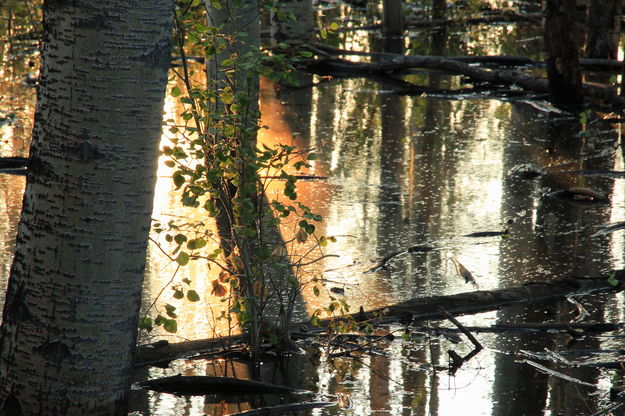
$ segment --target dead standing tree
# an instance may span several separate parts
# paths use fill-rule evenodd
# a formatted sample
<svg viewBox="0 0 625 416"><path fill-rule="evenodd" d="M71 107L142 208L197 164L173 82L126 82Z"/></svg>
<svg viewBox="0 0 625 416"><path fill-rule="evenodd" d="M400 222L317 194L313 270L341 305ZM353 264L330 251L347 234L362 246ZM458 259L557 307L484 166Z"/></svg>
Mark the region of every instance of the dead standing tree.
<svg viewBox="0 0 625 416"><path fill-rule="evenodd" d="M585 52L586 58L605 59L617 59L617 51L621 25L620 20L622 9L622 0L592 0L589 7L586 21L587 33Z"/></svg>
<svg viewBox="0 0 625 416"><path fill-rule="evenodd" d="M579 108L583 102L581 73L579 63L579 50L576 27L575 14L575 0L545 0L544 5L544 39L547 56L547 71L549 83L549 94L553 104L568 108Z"/></svg>

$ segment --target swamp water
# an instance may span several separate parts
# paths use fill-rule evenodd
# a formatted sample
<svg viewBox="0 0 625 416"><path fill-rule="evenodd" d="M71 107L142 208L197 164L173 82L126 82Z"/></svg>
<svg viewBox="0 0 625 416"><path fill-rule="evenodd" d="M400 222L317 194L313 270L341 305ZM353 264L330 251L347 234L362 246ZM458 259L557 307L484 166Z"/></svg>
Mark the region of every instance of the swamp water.
<svg viewBox="0 0 625 416"><path fill-rule="evenodd" d="M480 96L400 95L386 84L360 78L331 79L296 91L265 83L262 96L263 123L269 126L261 139L266 143L292 143L303 149L314 148L318 156L311 173L328 179L298 183L301 202L323 216L318 233L338 238L325 251L333 255L314 265L314 271L329 282L319 297L306 292L305 305L308 313L327 304L331 289L342 290L352 310L377 308L415 297L453 294L475 290L456 275L452 256L470 270L482 290L510 287L572 275L595 276L623 267L623 231L598 235L602 225L625 220L623 179L557 173L566 170L624 170L620 127L601 123L581 127L576 118L539 111L534 101L488 99ZM575 362L618 361L620 357L596 352L622 350L625 343L619 331L573 338L568 333L518 330L503 333L473 332L485 349L450 375L448 349L464 357L473 347L458 331L434 331L437 327L456 328L447 321L430 321L410 330L407 337L403 327L389 327L395 338L372 343L367 353L329 358L336 351L313 338L298 343L303 351L284 360L263 362L260 371L262 380L311 391L304 395L247 397L181 396L143 391L133 391L132 409L148 415L221 415L263 406L306 401L337 401L336 405L303 413L317 415L591 415L609 404L609 388L621 384L622 371L570 364ZM622 294L601 294L545 305L521 305L457 318L465 326L486 327L495 324L569 322L577 301L584 310L580 322L621 322L624 308ZM210 271L200 263L185 268L203 302L176 304L167 288L159 300L178 306L178 333L142 335L143 342L165 339L174 342L226 334L228 329L212 322L223 306L211 294ZM7 121L0 129L0 155L5 156L25 155L34 107L34 90L20 81L25 68L2 67L0 118ZM517 27L507 27L508 38L497 29L485 27L474 32L450 34L443 47L446 54L527 53L524 49L537 38ZM6 285L24 183L23 177L0 175L0 253L2 285ZM244 363L200 359L172 361L167 368L139 368L137 380L180 374L249 377L254 371ZM149 255L144 304L151 304L174 276L174 265L152 245ZM166 166L160 168L154 218L198 215L179 209ZM577 186L592 188L610 197L608 204L573 203L545 196L552 192ZM457 89L465 87L457 77L416 73L407 78L431 87ZM384 255L416 245L431 245L436 249L428 253L408 253L392 259L385 270L367 272ZM339 39L345 44L368 47L375 36L356 32ZM420 42L428 43L416 35L409 38L412 53L429 53ZM508 230L507 237L465 237L469 233ZM522 173L529 168L546 174L528 180ZM165 112L176 113L176 104L168 100ZM463 39L462 46L450 47L454 37ZM530 364L528 360L553 369L557 374Z"/></svg>

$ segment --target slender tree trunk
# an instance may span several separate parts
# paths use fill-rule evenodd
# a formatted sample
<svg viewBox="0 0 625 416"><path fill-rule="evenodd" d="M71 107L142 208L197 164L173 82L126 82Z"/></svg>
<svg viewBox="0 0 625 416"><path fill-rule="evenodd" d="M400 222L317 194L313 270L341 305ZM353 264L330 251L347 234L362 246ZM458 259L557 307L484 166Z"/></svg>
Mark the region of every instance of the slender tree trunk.
<svg viewBox="0 0 625 416"><path fill-rule="evenodd" d="M46 1L44 5L44 37L41 72L28 178L0 333L0 415L124 415L129 390L155 181L155 173L170 52L173 5L172 0L108 0L77 0L72 2Z"/></svg>
<svg viewBox="0 0 625 416"><path fill-rule="evenodd" d="M243 56L249 52L256 53L260 48L260 16L257 2L247 0L239 3L229 0L222 0L219 7L215 7L210 1L204 0L208 17L208 25L219 28L221 34L228 40L225 49L210 57L206 63L206 70L209 87L218 91L229 87L234 94L243 93L249 97L249 101L245 107L239 110L240 121L246 129L252 129L256 127L259 117L259 78L257 73L239 67ZM228 256L235 246L235 237L232 233L234 219L232 215L232 200L241 190L230 183L219 188L225 190L216 201L219 213L216 219L222 247ZM253 153L256 143L256 133L249 137L244 137L240 144L244 153ZM214 103L209 103L210 112L215 115L230 113L229 109L217 99ZM249 189L246 196L255 193L255 179L247 182ZM221 64L228 59L232 64L226 67ZM217 134L216 140L224 139Z"/></svg>
<svg viewBox="0 0 625 416"><path fill-rule="evenodd" d="M576 27L575 14L575 0L544 0L544 14L545 26L544 35L547 54L547 70L549 82L549 91L551 100L554 104L569 108L577 108L581 106L583 99L581 89L582 83L581 72L579 66L579 50Z"/></svg>
<svg viewBox="0 0 625 416"><path fill-rule="evenodd" d="M205 0L209 25L219 28L220 34L227 39L227 47L207 60L206 69L209 88L214 88L218 91L229 87L234 94L244 96L237 114L238 130L236 147L240 157L239 167L240 179L237 185L225 178L220 178L224 183L218 188L222 190L217 203L219 210L216 220L222 248L226 253L231 252L236 248L242 264L240 272L243 277L241 283L243 295L248 298L250 342L253 354L258 351L260 337L260 316L262 312L258 309L253 287L257 264L255 256L259 236L249 235L256 232L261 226L249 219L257 215L261 203L258 199L258 174L255 167L256 144L259 115L259 73L244 66L252 64L256 68L260 63L252 63L246 55L257 56L260 48L260 14L258 2L254 0L222 0L217 8L212 2ZM215 116L231 115L229 106L216 100L211 109ZM228 140L220 131L215 137L215 141ZM231 61L224 67L224 61Z"/></svg>
<svg viewBox="0 0 625 416"><path fill-rule="evenodd" d="M401 0L383 0L383 23L382 25L384 37L401 37L403 33L403 17L402 13Z"/></svg>
<svg viewBox="0 0 625 416"><path fill-rule="evenodd" d="M586 55L588 58L607 59L617 59L617 51L621 26L620 20L622 9L622 0L591 0L586 23L587 29Z"/></svg>

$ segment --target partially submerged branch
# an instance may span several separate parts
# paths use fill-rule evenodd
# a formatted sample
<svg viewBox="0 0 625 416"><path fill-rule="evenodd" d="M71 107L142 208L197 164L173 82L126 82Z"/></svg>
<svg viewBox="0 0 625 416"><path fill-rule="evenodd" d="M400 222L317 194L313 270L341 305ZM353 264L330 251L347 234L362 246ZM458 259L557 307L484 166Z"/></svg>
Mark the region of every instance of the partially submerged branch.
<svg viewBox="0 0 625 416"><path fill-rule="evenodd" d="M448 353L451 359L451 363L449 371L451 375L454 375L459 368L466 362L468 361L480 352L483 348L479 342L457 319L443 308L442 307L438 310L445 315L449 321L453 323L471 342L474 346L473 350L463 357L461 357L453 350L449 350Z"/></svg>

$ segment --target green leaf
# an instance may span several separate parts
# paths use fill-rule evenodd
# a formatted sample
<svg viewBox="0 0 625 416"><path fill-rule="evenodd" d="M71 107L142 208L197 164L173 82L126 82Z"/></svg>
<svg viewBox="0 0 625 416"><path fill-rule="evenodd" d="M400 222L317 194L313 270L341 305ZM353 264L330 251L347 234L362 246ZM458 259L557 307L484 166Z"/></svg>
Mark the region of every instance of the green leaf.
<svg viewBox="0 0 625 416"><path fill-rule="evenodd" d="M313 53L309 51L300 51L299 53L302 57L307 58L311 58L313 55Z"/></svg>
<svg viewBox="0 0 625 416"><path fill-rule="evenodd" d="M316 297L318 297L320 295L320 291L318 287L317 286L313 286L313 292Z"/></svg>
<svg viewBox="0 0 625 416"><path fill-rule="evenodd" d="M187 238L185 235L181 234L176 234L178 235L174 236L174 241L178 244L180 245L186 242Z"/></svg>
<svg viewBox="0 0 625 416"><path fill-rule="evenodd" d="M164 329L168 332L173 333L177 332L177 321L174 319L165 319L163 323L163 325Z"/></svg>
<svg viewBox="0 0 625 416"><path fill-rule="evenodd" d="M177 314L174 312L176 309L176 307L170 304L166 304L165 307L166 312L169 317L173 318L177 318Z"/></svg>
<svg viewBox="0 0 625 416"><path fill-rule="evenodd" d="M613 286L617 286L619 285L619 281L616 277L616 272L612 271L609 275L608 280L607 278L608 283L612 285Z"/></svg>
<svg viewBox="0 0 625 416"><path fill-rule="evenodd" d="M174 173L172 178L175 186L176 186L176 189L178 189L185 183L185 179L181 172L179 171L178 171Z"/></svg>
<svg viewBox="0 0 625 416"><path fill-rule="evenodd" d="M142 317L139 322L139 327L140 329L144 329L148 331L151 331L153 328L153 323L151 318L149 317Z"/></svg>
<svg viewBox="0 0 625 416"><path fill-rule="evenodd" d="M206 246L207 245L207 241L203 238L198 238L196 239L189 240L187 244L187 249L192 250L200 249Z"/></svg>
<svg viewBox="0 0 625 416"><path fill-rule="evenodd" d="M170 93L172 97L177 97L181 95L181 91L179 87L175 86L174 86L171 91Z"/></svg>
<svg viewBox="0 0 625 416"><path fill-rule="evenodd" d="M192 302L196 302L200 300L200 297L198 293L194 290L190 290L188 291L187 292L187 299Z"/></svg>
<svg viewBox="0 0 625 416"><path fill-rule="evenodd" d="M154 322L155 325L159 326L163 324L165 320L165 318L161 315L159 314L156 318Z"/></svg>
<svg viewBox="0 0 625 416"><path fill-rule="evenodd" d="M318 317L316 316L318 315L313 315L311 318L311 323L313 326L320 327L321 325Z"/></svg>
<svg viewBox="0 0 625 416"><path fill-rule="evenodd" d="M181 251L178 255L175 260L179 265L183 266L187 265L190 259L189 254L183 251Z"/></svg>
<svg viewBox="0 0 625 416"><path fill-rule="evenodd" d="M321 39L326 39L328 34L326 28L322 27L320 30L320 36L323 38Z"/></svg>
<svg viewBox="0 0 625 416"><path fill-rule="evenodd" d="M170 168L174 168L176 164L175 163L175 162L171 160L168 160L164 162L165 166L169 167Z"/></svg>
<svg viewBox="0 0 625 416"><path fill-rule="evenodd" d="M334 31L338 30L339 26L336 22L332 22L330 25L330 29Z"/></svg>
<svg viewBox="0 0 625 416"><path fill-rule="evenodd" d="M180 290L175 290L173 297L176 299L180 299L184 298L184 292Z"/></svg>

